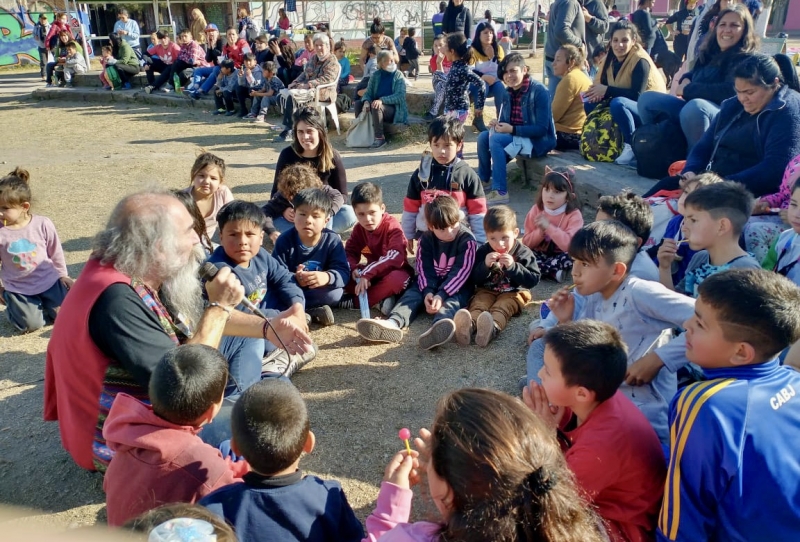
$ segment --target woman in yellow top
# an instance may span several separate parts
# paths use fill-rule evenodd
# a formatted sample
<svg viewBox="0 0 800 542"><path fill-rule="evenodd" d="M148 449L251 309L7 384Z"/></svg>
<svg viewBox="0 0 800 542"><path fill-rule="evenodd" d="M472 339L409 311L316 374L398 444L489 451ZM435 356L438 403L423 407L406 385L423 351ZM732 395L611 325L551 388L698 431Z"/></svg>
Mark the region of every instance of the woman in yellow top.
<svg viewBox="0 0 800 542"><path fill-rule="evenodd" d="M478 74L484 82L486 98L494 96L496 109L502 104L505 88L501 80L498 76L498 66L505 56L504 50L500 47L493 27L487 22L482 22L477 26L472 46L472 70ZM473 127L482 132L487 130L483 118L482 109L474 111ZM477 85L471 84L469 88L469 94L473 101L477 98L478 90Z"/></svg>
<svg viewBox="0 0 800 542"><path fill-rule="evenodd" d="M585 109L588 114L602 101L609 101L611 115L623 136L624 148L616 163L622 165L628 165L634 158L631 143L634 130L643 123L638 113L637 100L644 91L666 92L665 80L641 45L636 25L626 20L621 20L613 24L610 48L612 54L608 54L600 71L596 74L594 83L585 94Z"/></svg>
<svg viewBox="0 0 800 542"><path fill-rule="evenodd" d="M562 45L555 54L552 66L554 75L560 78L551 106L557 137L556 149L562 150L579 149L580 137L586 118L582 94L586 92L592 84L591 80L582 70L584 56L580 49L570 44Z"/></svg>
<svg viewBox="0 0 800 542"><path fill-rule="evenodd" d="M194 8L190 13L191 17L190 29L194 40L201 45L206 45L206 35L205 31L207 24L207 22L202 12L198 8Z"/></svg>

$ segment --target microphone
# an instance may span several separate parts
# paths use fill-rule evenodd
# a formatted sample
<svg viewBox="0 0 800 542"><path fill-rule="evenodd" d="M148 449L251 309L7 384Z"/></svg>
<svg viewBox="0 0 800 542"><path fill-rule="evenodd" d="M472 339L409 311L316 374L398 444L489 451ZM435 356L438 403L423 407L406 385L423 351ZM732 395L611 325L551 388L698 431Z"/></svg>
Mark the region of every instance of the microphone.
<svg viewBox="0 0 800 542"><path fill-rule="evenodd" d="M220 269L212 262L205 262L199 269L198 274L200 279L206 281L212 281ZM266 320L267 318L246 296L243 296L239 303L243 305L254 314Z"/></svg>

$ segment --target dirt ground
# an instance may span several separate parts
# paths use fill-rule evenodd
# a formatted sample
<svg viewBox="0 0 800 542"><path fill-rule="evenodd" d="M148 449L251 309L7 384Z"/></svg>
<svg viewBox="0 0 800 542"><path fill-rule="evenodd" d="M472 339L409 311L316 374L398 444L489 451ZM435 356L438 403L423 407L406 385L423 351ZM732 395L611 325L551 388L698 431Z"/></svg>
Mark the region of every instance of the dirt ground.
<svg viewBox="0 0 800 542"><path fill-rule="evenodd" d="M268 142L273 134L245 122L216 118L198 110L94 105L62 101L35 102L28 93L40 85L37 75L0 72L0 120L5 131L0 151L0 174L22 165L32 173L33 211L52 218L58 230L72 277L77 277L89 254L91 240L122 195L156 184L174 189L188 185L190 166L201 147L218 154L228 163L227 183L237 198L262 203L269 195L276 158L284 145ZM531 306L521 318L516 318L489 348L445 346L430 354L417 350L414 339L431 323L427 316L419 317L401 345L374 345L363 342L355 333L356 311L336 311L337 325L311 333L319 346L318 358L292 379L309 404L312 427L317 437L317 448L300 463L306 472L341 481L352 506L362 520L372 511L386 462L402 446L396 435L401 426L417 430L430 424L436 400L446 392L466 386L480 386L515 392L517 379L525 372L525 343L527 325L539 307ZM0 308L0 504L34 509L27 520L58 528L105 522L105 510L101 476L79 469L61 447L57 424L42 422L44 360L51 327L23 336L17 335ZM350 189L358 182L369 180L381 184L390 213L399 213L409 177L427 143L422 141L391 144L377 152L347 150L342 136L334 136L335 145L344 158ZM518 214L530 208L533 192L511 185ZM476 168L475 135L469 133L465 158ZM554 283L545 282L534 291L536 300L546 299L554 289Z"/></svg>

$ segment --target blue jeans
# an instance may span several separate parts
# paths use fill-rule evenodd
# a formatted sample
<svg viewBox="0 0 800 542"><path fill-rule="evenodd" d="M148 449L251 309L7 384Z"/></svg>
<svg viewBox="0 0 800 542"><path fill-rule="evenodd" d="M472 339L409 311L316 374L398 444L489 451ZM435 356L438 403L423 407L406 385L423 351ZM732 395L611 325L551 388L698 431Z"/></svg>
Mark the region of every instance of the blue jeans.
<svg viewBox="0 0 800 542"><path fill-rule="evenodd" d="M622 135L625 144L631 145L633 133L637 127L642 125L642 121L638 113L637 102L628 98L618 97L610 100L610 112L613 120L618 127ZM587 114L595 109L598 103L585 103L584 107Z"/></svg>
<svg viewBox="0 0 800 542"><path fill-rule="evenodd" d="M479 176L482 182L488 182L491 178L492 184L492 190L507 191L507 165L509 158L504 148L511 143L513 139L512 134L499 133L486 131L479 134L477 147L479 163Z"/></svg>
<svg viewBox="0 0 800 542"><path fill-rule="evenodd" d="M680 124L687 141L689 151L697 143L719 112L719 107L712 102L702 99L695 99L688 101L666 94L651 91L643 93L640 97L638 103L638 111L641 118L642 124L651 124L657 122L659 116L665 116Z"/></svg>
<svg viewBox="0 0 800 542"><path fill-rule="evenodd" d="M224 336L219 346L219 350L229 363L229 380L225 390L225 396L236 395L240 394L254 383L259 381L261 377L261 364L265 351L265 340L263 339L229 336Z"/></svg>
<svg viewBox="0 0 800 542"><path fill-rule="evenodd" d="M401 329L408 327L418 314L424 307L424 296L417 286L415 281L403 294L391 312L390 319L395 320ZM465 288L454 295L443 300L442 306L439 310L433 317L433 323L443 319L452 319L457 311L462 308L467 308L472 294L471 289Z"/></svg>
<svg viewBox="0 0 800 542"><path fill-rule="evenodd" d="M211 67L203 67L195 68L193 75L197 77L206 77L200 88L200 91L205 94L208 94L216 82L220 70L219 66L215 66Z"/></svg>
<svg viewBox="0 0 800 542"><path fill-rule="evenodd" d="M335 215L330 219L326 225L327 229L331 229L335 232L340 234L349 229L356 223L356 217L352 206L348 205L343 205ZM279 232L283 233L294 227L294 224L281 217L278 217L272 220L274 226Z"/></svg>
<svg viewBox="0 0 800 542"><path fill-rule="evenodd" d="M533 380L538 383L542 383L538 375L539 372L544 365L543 359L545 346L543 339L537 339L529 347L526 358L527 376L527 381Z"/></svg>
<svg viewBox="0 0 800 542"><path fill-rule="evenodd" d="M561 78L554 75L552 65L552 61L545 60L544 68L548 83L547 87L550 94L551 100L555 97L556 89Z"/></svg>
<svg viewBox="0 0 800 542"><path fill-rule="evenodd" d="M503 83L498 79L491 85L490 85L484 81L484 86L486 101L490 96L494 97L495 103L495 107L499 113L499 108L502 103L505 90ZM478 89L477 85L471 84L469 87L469 94L473 102L477 99Z"/></svg>

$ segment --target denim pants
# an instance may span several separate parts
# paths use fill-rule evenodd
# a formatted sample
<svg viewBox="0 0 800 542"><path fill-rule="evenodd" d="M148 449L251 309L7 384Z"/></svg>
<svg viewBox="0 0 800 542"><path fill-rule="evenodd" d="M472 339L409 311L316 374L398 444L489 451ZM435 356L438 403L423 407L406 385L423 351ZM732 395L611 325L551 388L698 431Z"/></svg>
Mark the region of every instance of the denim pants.
<svg viewBox="0 0 800 542"><path fill-rule="evenodd" d="M40 70L40 76L44 78L46 74L47 54L47 48L38 47L39 58Z"/></svg>
<svg viewBox="0 0 800 542"><path fill-rule="evenodd" d="M485 96L487 100L490 96L494 97L495 103L495 108L499 110L503 100L503 95L505 92L505 88L502 82L498 79L491 85L490 85L484 81ZM478 89L477 85L471 84L469 87L469 96L473 102L477 99Z"/></svg>
<svg viewBox="0 0 800 542"><path fill-rule="evenodd" d="M527 381L533 380L541 384L541 380L538 375L539 372L544 365L543 356L544 356L545 344L542 339L536 339L529 347L526 358L527 377Z"/></svg>
<svg viewBox="0 0 800 542"><path fill-rule="evenodd" d="M547 77L547 87L550 94L551 100L555 97L556 89L561 78L554 75L552 65L552 61L545 59L544 69Z"/></svg>
<svg viewBox="0 0 800 542"><path fill-rule="evenodd" d="M193 76L198 77L204 77L205 79L201 85L200 90L202 93L207 94L211 91L215 83L220 70L219 66L214 66L212 67L203 67L195 68Z"/></svg>
<svg viewBox="0 0 800 542"><path fill-rule="evenodd" d="M277 94L273 94L275 95L269 96L257 97L253 98L253 106L251 109L251 113L255 115L262 115L266 116L268 114L268 110L271 106L279 103L280 96Z"/></svg>
<svg viewBox="0 0 800 542"><path fill-rule="evenodd" d="M401 329L409 326L419 312L424 306L424 295L419 289L415 281L403 294L393 309L390 315L390 319L395 320ZM438 312L433 316L433 323L443 319L452 319L459 309L467 307L471 296L471 288L464 288L454 295L443 300L442 306Z"/></svg>
<svg viewBox="0 0 800 542"><path fill-rule="evenodd" d="M351 228L356 222L356 217L352 206L348 205L343 205L339 210L327 223L326 227L339 234ZM282 217L273 218L273 225L279 232L284 233L295 225Z"/></svg>
<svg viewBox="0 0 800 542"><path fill-rule="evenodd" d="M263 339L229 336L223 336L218 349L229 362L229 379L225 391L225 396L238 395L261 379L261 365L267 342Z"/></svg>
<svg viewBox="0 0 800 542"><path fill-rule="evenodd" d="M507 191L507 164L510 159L504 148L512 142L513 136L510 134L486 131L479 134L477 148L479 163L479 176L482 182L488 182L491 178L492 186L492 190Z"/></svg>
<svg viewBox="0 0 800 542"><path fill-rule="evenodd" d="M610 100L610 112L613 120L618 127L622 135L625 144L631 145L633 133L637 127L643 125L638 112L637 102L628 98L618 97ZM587 103L584 106L587 115L597 107L598 103Z"/></svg>
<svg viewBox="0 0 800 542"><path fill-rule="evenodd" d="M317 288L302 288L304 295L307 309L320 307L324 305L335 306L339 303L344 293L344 288L333 288L329 286Z"/></svg>
<svg viewBox="0 0 800 542"><path fill-rule="evenodd" d="M666 94L652 91L643 93L638 100L638 110L642 124L652 124L658 121L660 116L666 116L675 122L679 122L687 141L689 151L697 143L719 112L719 107L712 102L702 99L695 99L688 101Z"/></svg>

